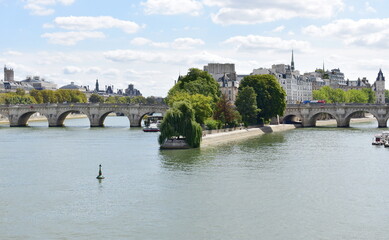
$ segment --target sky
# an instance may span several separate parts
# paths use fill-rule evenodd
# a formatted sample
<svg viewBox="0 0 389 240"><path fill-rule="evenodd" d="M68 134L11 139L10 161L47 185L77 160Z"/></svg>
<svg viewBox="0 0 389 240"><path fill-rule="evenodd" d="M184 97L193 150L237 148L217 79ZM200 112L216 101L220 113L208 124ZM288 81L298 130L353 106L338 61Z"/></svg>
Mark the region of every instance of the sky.
<svg viewBox="0 0 389 240"><path fill-rule="evenodd" d="M313 71L324 66L329 69L339 68L345 75L346 79L354 80L365 77L373 84L380 68L389 77L389 1L381 0L358 1L354 0L153 0L0 0L0 20L2 27L0 34L0 63L14 69L16 81L24 80L28 76L38 76L55 83L60 87L72 82L93 89L97 78L101 87L108 85L114 86L114 90L126 88L131 83L145 96L165 96L180 74L185 75L190 67L201 68L209 63L234 63L237 74L249 74L256 68L270 68L272 64L290 64L292 48L294 52L295 68L302 73ZM4 78L1 72L0 79ZM389 78L386 86L389 87Z"/></svg>

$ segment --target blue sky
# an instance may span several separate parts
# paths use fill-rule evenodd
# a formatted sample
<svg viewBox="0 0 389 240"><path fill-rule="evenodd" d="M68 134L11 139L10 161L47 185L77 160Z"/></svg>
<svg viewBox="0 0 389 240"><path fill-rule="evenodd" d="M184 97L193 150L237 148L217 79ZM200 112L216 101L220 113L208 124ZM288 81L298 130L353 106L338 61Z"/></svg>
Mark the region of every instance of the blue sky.
<svg viewBox="0 0 389 240"><path fill-rule="evenodd" d="M312 71L322 67L324 61L326 69L339 68L349 80L366 77L373 83L380 68L389 76L389 26L388 1L380 0L361 1L339 0L318 1L314 0L158 0L116 0L112 1L100 0L0 0L0 18L2 25L0 44L0 64L14 68L16 80L22 80L29 75L38 75L61 86L73 82L79 85L88 85L93 88L97 78L101 86L113 84L115 89L124 89L131 83L145 95L164 96L172 86L179 73L185 74L190 67L200 68L209 63L235 63L237 74L249 74L254 68L267 67L277 63L290 63L291 52L294 48L296 68L302 73Z"/></svg>

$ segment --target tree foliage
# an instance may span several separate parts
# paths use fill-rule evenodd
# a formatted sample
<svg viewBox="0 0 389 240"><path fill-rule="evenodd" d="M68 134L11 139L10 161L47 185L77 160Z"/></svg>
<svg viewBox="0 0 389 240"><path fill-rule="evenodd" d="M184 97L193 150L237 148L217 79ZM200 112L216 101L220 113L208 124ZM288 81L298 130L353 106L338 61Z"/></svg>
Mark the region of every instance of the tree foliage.
<svg viewBox="0 0 389 240"><path fill-rule="evenodd" d="M213 112L211 103L212 99L209 95L208 97L201 94L194 94L192 95L186 92L176 92L176 94L170 97L167 102L170 107L172 107L175 102L184 101L186 101L190 103L194 111L196 123L203 124L206 119L212 116Z"/></svg>
<svg viewBox="0 0 389 240"><path fill-rule="evenodd" d="M200 125L195 121L194 115L194 111L192 107L189 102L183 101L175 102L172 107L167 111L165 116L160 126L160 130L159 143L162 144L168 139L175 137L183 136L190 147L196 148L200 146L202 135L202 129Z"/></svg>
<svg viewBox="0 0 389 240"><path fill-rule="evenodd" d="M89 97L89 102L94 103L103 103L104 101L104 97L98 94L94 93Z"/></svg>
<svg viewBox="0 0 389 240"><path fill-rule="evenodd" d="M212 104L215 104L219 99L220 94L219 85L215 79L207 72L194 68L190 68L188 74L182 77L180 76L176 84L170 89L167 97L167 101L178 92L186 92L192 95L195 94L201 94L205 96L208 96L212 98Z"/></svg>
<svg viewBox="0 0 389 240"><path fill-rule="evenodd" d="M286 99L285 101L286 94L285 92L274 76L266 74L264 75L252 75L244 77L240 84L239 91L248 86L253 88L257 95L256 99L257 103L257 108L262 110L258 113L258 117L267 120L278 115L283 115L284 111L286 107Z"/></svg>
<svg viewBox="0 0 389 240"><path fill-rule="evenodd" d="M318 90L314 90L313 93L313 99L318 100L324 100L328 103L374 103L375 101L375 95L373 91L369 88L365 88L360 90L352 89L345 91L341 89L334 89L328 86L324 86Z"/></svg>
<svg viewBox="0 0 389 240"><path fill-rule="evenodd" d="M83 92L76 90L61 89L57 90L37 90L33 89L35 90L31 90L29 94L35 99L36 103L40 104L45 103L61 103L65 102L70 103L86 103L87 101L86 95Z"/></svg>
<svg viewBox="0 0 389 240"><path fill-rule="evenodd" d="M238 125L241 121L241 117L238 111L236 110L234 105L229 101L228 102L227 96L223 94L217 103L215 109L214 113L213 118L222 122L225 126L227 125L234 126Z"/></svg>
<svg viewBox="0 0 389 240"><path fill-rule="evenodd" d="M254 88L247 86L241 89L238 93L235 103L236 106L238 111L242 117L242 120L245 125L246 126L257 123L257 116L260 111L260 109L258 109L257 104L256 98L257 96L254 90Z"/></svg>

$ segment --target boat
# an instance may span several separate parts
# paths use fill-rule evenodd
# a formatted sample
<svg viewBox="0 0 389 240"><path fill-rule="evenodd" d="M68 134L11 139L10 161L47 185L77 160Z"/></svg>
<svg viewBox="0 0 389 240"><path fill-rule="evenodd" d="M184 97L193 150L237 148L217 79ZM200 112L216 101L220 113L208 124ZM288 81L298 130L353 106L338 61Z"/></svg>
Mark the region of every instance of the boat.
<svg viewBox="0 0 389 240"><path fill-rule="evenodd" d="M382 134L376 134L373 139L372 144L373 145L382 145L384 142L382 136Z"/></svg>
<svg viewBox="0 0 389 240"><path fill-rule="evenodd" d="M383 145L387 144L388 146L384 146L387 147L389 147L389 136L389 131L385 131L380 134L376 134L373 139L372 144L373 145Z"/></svg>
<svg viewBox="0 0 389 240"><path fill-rule="evenodd" d="M145 132L159 132L160 130L157 124L158 123L152 123L149 125L144 127L143 130Z"/></svg>
<svg viewBox="0 0 389 240"><path fill-rule="evenodd" d="M385 140L384 145L385 149L387 147L389 147L389 141L387 140Z"/></svg>

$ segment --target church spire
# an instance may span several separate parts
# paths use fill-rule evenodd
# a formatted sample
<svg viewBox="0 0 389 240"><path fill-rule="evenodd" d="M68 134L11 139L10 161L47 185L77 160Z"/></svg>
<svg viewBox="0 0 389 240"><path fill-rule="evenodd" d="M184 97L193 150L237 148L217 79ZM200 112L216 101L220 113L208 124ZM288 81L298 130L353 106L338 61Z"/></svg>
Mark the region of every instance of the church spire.
<svg viewBox="0 0 389 240"><path fill-rule="evenodd" d="M292 54L291 67L291 68L292 73L295 69L294 64L294 59L293 48L292 50Z"/></svg>

